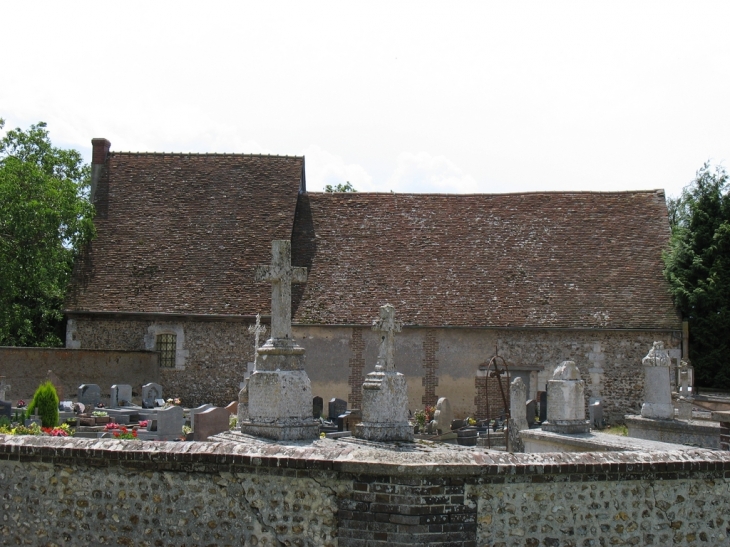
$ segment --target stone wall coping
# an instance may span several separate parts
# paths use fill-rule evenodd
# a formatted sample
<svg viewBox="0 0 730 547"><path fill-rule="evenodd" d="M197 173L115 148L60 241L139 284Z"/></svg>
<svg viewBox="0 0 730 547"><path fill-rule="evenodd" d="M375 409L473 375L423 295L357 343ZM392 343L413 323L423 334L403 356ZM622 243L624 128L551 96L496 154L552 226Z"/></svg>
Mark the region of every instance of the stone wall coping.
<svg viewBox="0 0 730 547"><path fill-rule="evenodd" d="M633 474L645 472L663 473L730 472L730 452L701 449L660 452L608 452L516 454L468 450L418 450L419 443L394 445L383 444L363 450L356 444L323 438L311 444L264 442L166 442L110 439L83 439L31 436L0 435L0 459L57 463L70 460L85 460L91 465L109 465L116 462L120 465L148 466L161 469L194 466L202 471L214 472L229 471L239 467L273 468L308 471L330 471L340 473L400 476L448 476L476 477L500 475L593 474Z"/></svg>

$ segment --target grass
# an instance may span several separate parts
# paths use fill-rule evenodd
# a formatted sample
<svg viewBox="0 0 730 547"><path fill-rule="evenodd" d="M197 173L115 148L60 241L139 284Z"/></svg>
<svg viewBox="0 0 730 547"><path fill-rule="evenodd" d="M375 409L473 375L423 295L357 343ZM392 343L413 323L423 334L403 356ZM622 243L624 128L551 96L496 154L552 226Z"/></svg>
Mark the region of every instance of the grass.
<svg viewBox="0 0 730 547"><path fill-rule="evenodd" d="M614 425L602 430L602 433L623 436L628 436L628 429L626 425L618 425Z"/></svg>

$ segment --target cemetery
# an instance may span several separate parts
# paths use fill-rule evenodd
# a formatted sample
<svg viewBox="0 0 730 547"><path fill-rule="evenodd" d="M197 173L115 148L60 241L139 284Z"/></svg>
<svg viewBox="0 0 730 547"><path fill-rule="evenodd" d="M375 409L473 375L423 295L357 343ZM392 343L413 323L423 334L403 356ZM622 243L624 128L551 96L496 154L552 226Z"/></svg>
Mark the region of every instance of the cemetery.
<svg viewBox="0 0 730 547"><path fill-rule="evenodd" d="M306 352L293 337L291 323L291 285L306 280L306 271L291 266L290 241L273 241L271 264L257 269L256 280L272 284L270 337L260 347L258 337L267 331L259 321L251 328L256 337L254 363L242 367L238 398L225 407L206 404L187 409L158 382L146 382L137 394L132 384L112 383L105 398L100 384L80 383L75 400L59 396L53 386L59 379L51 370L27 407L11 404L13 387L1 378L0 492L4 505L0 544L197 545L214 544L364 546L368 545L563 546L618 544L641 545L717 545L730 543L730 412L696 408L690 368L685 362L675 368L662 341L655 342L642 360L644 399L640 415L625 415L629 436L607 434L602 404L574 361L557 362L544 390L532 399L521 375L511 377L508 362L495 354L485 372L503 401L485 415L456 417L448 397L440 397L435 406L411 411L406 377L398 371L396 338L402 327L395 305L385 304L373 313L372 331L379 339L377 357L362 380L360 408L351 408L344 399L313 396L307 372Z"/></svg>

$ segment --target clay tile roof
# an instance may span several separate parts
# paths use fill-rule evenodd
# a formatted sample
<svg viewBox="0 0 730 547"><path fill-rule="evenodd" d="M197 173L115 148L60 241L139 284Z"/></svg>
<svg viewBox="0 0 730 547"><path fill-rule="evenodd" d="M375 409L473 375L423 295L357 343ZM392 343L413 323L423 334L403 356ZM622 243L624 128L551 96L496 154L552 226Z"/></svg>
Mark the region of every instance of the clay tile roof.
<svg viewBox="0 0 730 547"><path fill-rule="evenodd" d="M395 305L398 315L406 324L432 326L607 328L677 328L681 327L662 274L662 254L670 235L663 191L597 193L591 192L482 195L444 195L351 193L302 195L298 209L293 246L296 263L311 268L306 286L295 291L295 322L329 324L369 324L377 316L379 306L387 302Z"/></svg>
<svg viewBox="0 0 730 547"><path fill-rule="evenodd" d="M95 221L98 234L84 260L77 265L66 307L68 311L94 311L249 315L270 309L270 289L254 282L255 265L270 263L272 239L290 239L304 163L303 157L220 154L160 154L115 152L109 155L96 194L97 217Z"/></svg>

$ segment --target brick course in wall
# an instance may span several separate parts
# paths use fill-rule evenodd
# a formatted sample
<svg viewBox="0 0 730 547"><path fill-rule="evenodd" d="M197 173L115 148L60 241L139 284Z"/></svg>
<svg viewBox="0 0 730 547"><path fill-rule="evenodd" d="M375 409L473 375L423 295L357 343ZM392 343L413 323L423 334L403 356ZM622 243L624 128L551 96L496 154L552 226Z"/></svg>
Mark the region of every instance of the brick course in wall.
<svg viewBox="0 0 730 547"><path fill-rule="evenodd" d="M348 398L349 408L362 408L362 385L364 380L363 371L365 366L365 362L363 357L364 343L361 328L353 328L350 346L352 357L349 361L350 373L348 381L351 390Z"/></svg>
<svg viewBox="0 0 730 547"><path fill-rule="evenodd" d="M5 518L0 521L0 545L94 544L99 545L151 545L270 544L355 547L375 545L479 546L504 547L635 545L727 545L730 541L730 453L720 451L690 450L681 452L625 453L504 454L469 451L424 453L424 448L402 446L385 457L358 457L358 445L328 440L305 446L287 446L268 443L252 445L224 442L202 443L169 443L0 436L0 493Z"/></svg>
<svg viewBox="0 0 730 547"><path fill-rule="evenodd" d="M439 362L436 357L439 347L434 330L427 330L424 337L423 344L423 350L425 355L423 364L424 372L422 383L425 389L425 393L422 398L423 405L428 405L435 406L438 400L436 393L436 389L439 381L437 371Z"/></svg>

